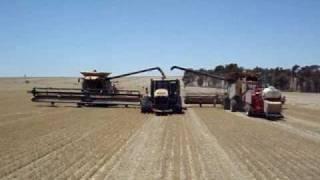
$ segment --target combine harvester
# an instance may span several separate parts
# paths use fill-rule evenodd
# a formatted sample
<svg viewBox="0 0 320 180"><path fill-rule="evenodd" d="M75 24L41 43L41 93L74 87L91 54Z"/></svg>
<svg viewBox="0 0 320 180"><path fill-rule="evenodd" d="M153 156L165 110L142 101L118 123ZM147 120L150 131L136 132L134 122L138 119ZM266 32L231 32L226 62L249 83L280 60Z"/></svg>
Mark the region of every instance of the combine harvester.
<svg viewBox="0 0 320 180"><path fill-rule="evenodd" d="M82 81L82 89L68 88L40 88L36 87L31 91L28 92L33 94L32 102L42 102L51 103L51 105L55 105L55 103L75 103L78 107L85 106L96 106L100 105L104 106L113 105L122 105L126 106L132 105L139 106L141 102L142 95L139 91L135 90L119 90L116 86L112 84L111 80L129 76L150 71L157 70L161 73L163 79L167 78L159 66L138 71L111 77L107 77L111 74L110 73L100 72L80 72L83 76Z"/></svg>
<svg viewBox="0 0 320 180"><path fill-rule="evenodd" d="M223 99L222 103L225 109L229 109L233 112L238 111L245 111L248 116L263 116L268 119L281 118L283 117L282 112L282 100L281 92L273 87L263 88L259 82L257 76L249 73L235 74L224 77L222 76L210 74L204 72L196 71L189 69L177 66L173 66L171 70L175 69L179 69L184 71L217 79L221 80L225 82L225 88L226 94L221 98ZM185 104L204 104L207 102L211 102L211 98L207 100L204 99L207 97L196 96L198 97L191 97L185 96ZM216 99L220 99L217 96Z"/></svg>

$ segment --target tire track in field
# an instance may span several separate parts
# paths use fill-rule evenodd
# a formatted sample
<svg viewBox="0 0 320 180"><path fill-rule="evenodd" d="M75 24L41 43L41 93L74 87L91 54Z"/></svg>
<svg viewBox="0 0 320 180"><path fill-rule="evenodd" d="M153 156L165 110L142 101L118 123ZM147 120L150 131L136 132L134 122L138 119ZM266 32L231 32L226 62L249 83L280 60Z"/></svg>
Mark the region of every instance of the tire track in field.
<svg viewBox="0 0 320 180"><path fill-rule="evenodd" d="M71 111L72 108L53 108L55 107L46 108L42 107L37 110L29 110L25 112L17 112L5 114L0 115L0 127L3 126L7 125L22 122L20 121L31 119L36 117L34 116L39 117L48 116L61 113L64 113L68 111Z"/></svg>
<svg viewBox="0 0 320 180"><path fill-rule="evenodd" d="M292 121L294 123L305 126L309 127L320 128L320 123L316 123L316 122L309 121L306 119L298 118L290 115L286 115L284 120L290 123L292 123L289 121Z"/></svg>
<svg viewBox="0 0 320 180"><path fill-rule="evenodd" d="M20 147L24 146L29 147L30 141L34 141L37 137L45 136L53 132L51 131L59 126L62 127L64 126L64 116L69 117L69 114L73 112L70 108L62 111L55 112L51 112L46 114L38 115L32 117L20 118L24 122L19 122L15 121L0 127L0 142L2 147L0 151L0 156L2 156L9 153L13 150L18 148L23 149Z"/></svg>
<svg viewBox="0 0 320 180"><path fill-rule="evenodd" d="M230 156L231 159L239 165L240 169L246 169L251 172L256 179L315 179L320 176L320 154L317 152L320 147L320 143L309 137L302 136L296 133L288 132L286 128L280 128L273 123L280 123L278 122L265 121L259 118L253 119L249 119L233 113L227 113L223 110L215 109L197 109L196 111L205 124L208 126L210 131L216 136Z"/></svg>
<svg viewBox="0 0 320 180"><path fill-rule="evenodd" d="M219 143L215 136L208 130L208 128L196 114L192 108L188 112L190 116L187 116L186 122L187 121L190 129L190 133L193 134L194 143L197 144L198 150L197 154L199 159L201 170L201 174L200 179L250 179L250 175L248 172L240 171L239 167L233 162L223 148Z"/></svg>
<svg viewBox="0 0 320 180"><path fill-rule="evenodd" d="M253 148L247 145L245 141L239 141L243 139L241 139L240 135L231 135L228 140L231 145L230 152L231 156L238 158L239 156L241 157L245 155L243 154L250 154L250 156L246 157L246 159L241 161L237 160L235 161L241 164L245 164L245 165L249 171L253 173L254 177L257 179L265 179L276 178L276 174L279 173L276 168L273 168L274 165L268 161L265 161L267 152L261 156L260 149L257 145ZM244 136L243 134L242 136L243 138L250 139L252 142L257 143L256 141L256 137L253 133L252 137L249 132L245 132L247 130L244 130ZM227 124L232 122L232 125L235 126L232 118L231 117L227 118L223 118L222 120L226 122L221 122L218 124L215 124L219 126L223 123ZM218 131L219 135L224 136L229 136L229 133L232 134L234 133L230 132L224 132ZM219 114L215 111L215 117L220 119L222 116L220 111ZM281 177L282 178L286 179L286 175ZM239 127L241 124L241 122L239 122ZM264 168L264 166L268 167L269 168ZM224 127L223 125L219 128ZM217 131L217 129L214 130ZM225 138L224 141L226 141ZM263 141L262 138L261 141ZM212 120L214 119L209 119ZM247 127L242 127L245 128Z"/></svg>
<svg viewBox="0 0 320 180"><path fill-rule="evenodd" d="M287 123L294 127L294 128L301 129L304 131L311 132L309 133L316 134L320 134L320 123L316 123L308 120L295 117L289 115L285 115L285 119L284 117L285 122L282 123Z"/></svg>
<svg viewBox="0 0 320 180"><path fill-rule="evenodd" d="M284 109L284 114L287 115L295 117L309 122L316 123L320 124L320 118L319 120L320 113L319 111L320 109L311 109L297 106L287 105L285 106L288 108Z"/></svg>
<svg viewBox="0 0 320 180"><path fill-rule="evenodd" d="M158 139L161 139L164 129L164 120L160 119L166 117L159 117L154 116L154 117L148 120L139 131L137 131L119 151L105 164L100 167L96 174L92 175L92 179L128 179L137 178L137 172L140 171L139 176L142 180L153 175L159 175L159 169L153 168L157 162L158 158L158 154L161 153L161 147Z"/></svg>
<svg viewBox="0 0 320 180"><path fill-rule="evenodd" d="M107 121L102 119L109 117L101 113L100 118L96 116L94 117L98 118L94 121L84 121L76 126L65 130L70 134L62 137L64 144L55 148L42 155L25 165L21 167L21 161L19 165L19 169L11 169L11 173L5 177L13 177L17 176L24 179L42 179L49 174L49 179L55 178L59 174L65 171L77 161L81 159L81 154L85 157L89 157L86 162L94 162L98 160L93 158L100 153L101 145L105 148L104 144L111 145L113 141L118 142L122 142L125 137L138 128L136 127L144 121L134 118L140 113L135 113L130 115L119 112L121 114L113 113ZM102 153L108 152L108 149L103 149ZM72 169L69 173L73 173L76 169ZM134 121L130 121L130 117L135 119ZM69 140L66 141L65 137L68 137ZM64 135L61 132L57 134ZM111 139L107 137L108 135ZM47 149L41 148L43 150Z"/></svg>
<svg viewBox="0 0 320 180"><path fill-rule="evenodd" d="M141 129L134 134L124 146L92 176L92 179L183 179L248 179L248 176L239 171L238 167L233 163L215 138L192 110L190 110L184 115L162 116L155 116L148 120Z"/></svg>
<svg viewBox="0 0 320 180"><path fill-rule="evenodd" d="M46 154L53 149L57 148L70 141L75 137L79 136L79 133L74 133L73 129L82 132L81 130L86 129L79 126L72 126L70 127L66 127L58 129L38 138L32 139L30 141L26 141L23 145L16 147L16 149L8 150L7 154L1 157L2 161L1 160L0 173L1 175L5 169L6 174L11 171L18 168L24 164L37 159L44 154Z"/></svg>
<svg viewBox="0 0 320 180"><path fill-rule="evenodd" d="M106 126L101 130L100 130L90 137L94 136L94 138L88 138L91 140L86 140L82 143L78 143L80 150L76 152L77 155L71 163L67 165L63 170L52 173L50 177L56 177L62 179L72 178L75 179L79 179L82 177L87 177L87 179L95 172L99 162L103 161L108 160L117 149L119 149L132 134L134 132L139 128L144 121L140 120L138 121L130 121L126 123L120 123L114 124L111 129L110 126ZM128 121L125 119L117 119L117 121Z"/></svg>
<svg viewBox="0 0 320 180"><path fill-rule="evenodd" d="M27 158L31 156L26 153L32 153L41 151L47 149L43 147L49 146L54 147L55 145L60 146L59 144L67 138L72 138L76 134L72 134L72 129L77 129L79 131L87 127L82 127L77 125L87 121L86 119L77 119L81 117L81 114L70 115L66 115L62 114L64 118L57 116L58 120L51 119L47 120L43 119L42 120L41 124L38 129L33 129L33 131L37 131L37 133L29 135L27 140L22 139L23 142L16 140L18 142L14 142L14 148L9 148L7 147L3 148L7 151L2 151L0 157L2 161L0 163L0 167L4 166L3 165L21 158L22 157ZM44 129L45 133L39 136L38 131ZM10 136L14 136L11 133ZM31 121L30 123L35 123ZM65 138L60 138L64 136ZM68 112L70 111L65 111Z"/></svg>
<svg viewBox="0 0 320 180"><path fill-rule="evenodd" d="M264 124L268 126L273 126L279 128L296 135L318 142L320 142L320 134L317 133L310 130L301 128L295 127L288 123L284 121L269 121L264 119L253 117L249 117L244 114L240 112L236 112L236 113L228 111L224 111L227 113L231 115L236 116L253 121L257 122L258 123Z"/></svg>
<svg viewBox="0 0 320 180"><path fill-rule="evenodd" d="M316 133L320 134L320 119L319 117L320 113L314 110L306 109L300 109L295 107L289 106L289 108L285 110L284 114L285 118L284 119L286 122L287 123L295 127L296 128L304 129Z"/></svg>
<svg viewBox="0 0 320 180"><path fill-rule="evenodd" d="M76 176L72 176L77 178L75 179L88 179L92 177L96 172L98 172L100 167L111 159L115 153L117 153L122 146L127 143L128 139L136 132L138 131L145 122L145 121L138 120L138 122L134 122L130 124L125 124L126 128L122 132L122 133L117 135L116 138L109 138L105 139L105 143L104 144L105 149L106 150L97 152L95 159L91 163L87 163L83 166L76 172ZM144 116L144 120L149 118L147 117L149 116L145 117ZM114 144L112 143L109 142L113 142L114 140ZM86 169L85 171L82 169ZM124 127L119 127L122 128Z"/></svg>
<svg viewBox="0 0 320 180"><path fill-rule="evenodd" d="M95 124L91 123L88 124L84 122L83 124L79 122L79 124L56 131L48 137L43 137L43 141L36 144L29 145L29 148L21 153L15 154L13 160L11 153L10 156L13 161L0 169L5 170L5 174L8 175L22 169L22 168L31 166L35 162L39 161L41 159L46 157L62 148L71 143L80 137L85 133L102 125L107 122L100 121Z"/></svg>

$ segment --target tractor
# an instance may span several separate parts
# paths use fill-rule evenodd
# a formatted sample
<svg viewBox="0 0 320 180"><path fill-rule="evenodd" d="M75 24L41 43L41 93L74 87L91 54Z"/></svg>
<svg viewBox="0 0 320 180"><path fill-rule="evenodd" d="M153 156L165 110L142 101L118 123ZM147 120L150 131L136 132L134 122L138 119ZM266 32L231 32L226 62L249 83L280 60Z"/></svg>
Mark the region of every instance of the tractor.
<svg viewBox="0 0 320 180"><path fill-rule="evenodd" d="M144 96L141 100L141 112L144 113L149 113L154 112L157 114L177 113L181 113L183 112L182 101L180 94L180 82L178 79L174 80L164 80L166 79L157 80L151 79L150 88L150 94L149 92L147 96Z"/></svg>

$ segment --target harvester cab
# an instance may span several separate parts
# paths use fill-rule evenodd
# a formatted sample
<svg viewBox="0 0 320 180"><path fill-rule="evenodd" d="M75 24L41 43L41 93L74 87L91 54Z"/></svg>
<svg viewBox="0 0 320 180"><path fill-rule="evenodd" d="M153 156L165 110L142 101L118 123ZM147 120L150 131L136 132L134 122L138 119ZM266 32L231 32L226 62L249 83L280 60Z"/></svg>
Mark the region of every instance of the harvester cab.
<svg viewBox="0 0 320 180"><path fill-rule="evenodd" d="M82 82L82 89L85 91L94 91L98 90L103 92L104 93L113 93L115 89L113 87L111 81L106 81L106 78L112 73L102 72L96 72L96 70L92 71L94 72L81 72L81 73L83 76L83 78L81 78Z"/></svg>
<svg viewBox="0 0 320 180"><path fill-rule="evenodd" d="M160 80L156 80L152 79L150 85L150 94L142 98L141 103L141 112L144 113L152 112L159 113L182 113L183 108L182 106L182 102L180 94L180 82L178 79L174 80L166 80L164 79Z"/></svg>

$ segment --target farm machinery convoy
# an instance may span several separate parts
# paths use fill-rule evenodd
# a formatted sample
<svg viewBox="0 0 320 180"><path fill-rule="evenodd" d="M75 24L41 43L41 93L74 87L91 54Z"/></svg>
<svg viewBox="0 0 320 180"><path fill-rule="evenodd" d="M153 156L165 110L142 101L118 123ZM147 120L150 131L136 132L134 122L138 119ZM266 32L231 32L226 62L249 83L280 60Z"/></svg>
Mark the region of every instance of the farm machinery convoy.
<svg viewBox="0 0 320 180"><path fill-rule="evenodd" d="M180 80L176 79L167 79L162 69L158 67L150 68L115 76L109 77L110 73L102 72L80 72L84 77L80 79L82 82L82 88L42 88L36 87L28 92L33 94L32 102L42 102L51 103L52 106L56 103L75 103L78 107L85 106L112 106L116 105L133 106L140 106L141 112L146 113L154 112L158 114L163 113L182 113L185 108L183 104L205 104L212 104L221 103L225 109L229 109L233 112L238 111L245 111L248 116L262 115L269 119L274 118L282 118L282 97L280 91L272 87L263 88L256 75L245 73L224 76L207 73L177 66L173 66L170 70L178 69L187 72L220 80L224 83L224 95L189 95L181 96ZM144 94L136 90L120 90L110 81L116 79L155 70L161 72L161 79L151 79L150 84L150 88L146 88L146 93Z"/></svg>

